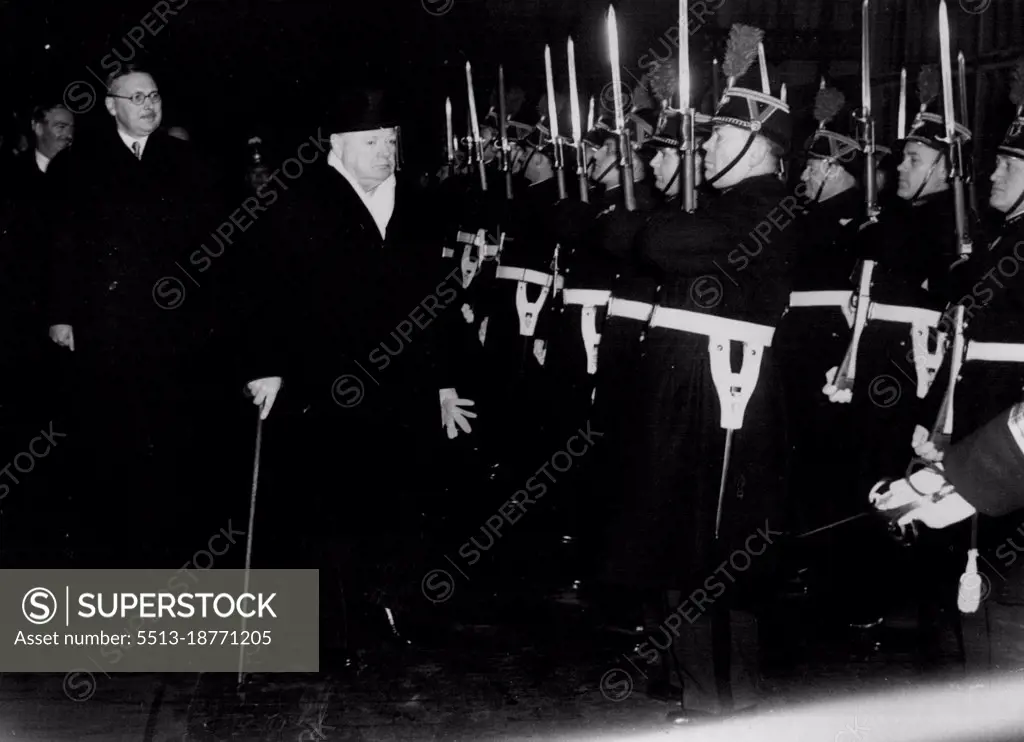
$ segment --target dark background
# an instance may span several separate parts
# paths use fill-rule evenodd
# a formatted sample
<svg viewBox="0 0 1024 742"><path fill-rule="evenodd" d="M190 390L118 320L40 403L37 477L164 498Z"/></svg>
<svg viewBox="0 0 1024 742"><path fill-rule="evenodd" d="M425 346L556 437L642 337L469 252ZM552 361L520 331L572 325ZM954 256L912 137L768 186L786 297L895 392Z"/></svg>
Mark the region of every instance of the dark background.
<svg viewBox="0 0 1024 742"><path fill-rule="evenodd" d="M552 43L557 80L565 80L565 37L575 36L582 96L598 95L609 78L603 19L608 5L596 0L190 0L156 35L143 38L145 59L154 65L165 100L165 125L185 125L199 146L224 159L244 158L247 137L260 134L273 154L287 156L316 129L318 101L351 80L388 78L403 90L407 114L404 134L407 157L426 168L443 157L443 96L453 97L457 134L465 127L464 63L473 60L480 114L486 113L499 62L504 63L509 87L518 83L537 95L543 88L542 44ZM124 37L156 3L119 0L101 3L64 2L60 0L0 0L0 48L2 52L0 113L10 130L10 109L24 118L35 98L62 97L65 86L76 80L96 81L86 68L101 74L100 61L114 49L142 58ZM779 78L787 82L790 102L799 115L801 136L810 131L814 92L823 73L855 99L859 97L860 0L706 0L715 16L690 38L696 91L710 84L710 58L722 52L730 23L753 23L767 29L767 55ZM980 138L979 161L988 158L1013 113L1006 96L1009 66L1024 52L1024 0L949 0L954 50L962 49L968 59L971 122ZM915 111L914 82L920 63L938 61L937 0L872 0L872 26L874 95L880 144L894 139L899 65L909 66L909 119ZM665 32L676 24L676 3L671 0L624 0L618 2L623 80L641 74L639 59L665 57L674 49ZM106 115L99 105L78 120L82 136Z"/></svg>

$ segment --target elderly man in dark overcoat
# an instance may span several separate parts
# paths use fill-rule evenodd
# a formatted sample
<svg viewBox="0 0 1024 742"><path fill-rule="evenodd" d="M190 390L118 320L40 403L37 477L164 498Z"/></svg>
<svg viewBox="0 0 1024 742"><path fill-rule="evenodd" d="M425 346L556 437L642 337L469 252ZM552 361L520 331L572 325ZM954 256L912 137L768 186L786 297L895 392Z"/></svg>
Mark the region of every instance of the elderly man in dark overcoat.
<svg viewBox="0 0 1024 742"><path fill-rule="evenodd" d="M324 151L281 191L281 203L270 208L259 241L261 274L253 279L263 298L261 319L251 322L248 387L265 420L269 474L263 552L257 546L255 558L272 560L267 566L291 565L322 568L322 635L328 649L375 641L371 633L391 623L400 631L408 613L423 614L431 605L419 594L423 563L407 557L422 537L420 513L451 474L436 459L447 439L471 431L472 401L460 398L456 389L457 367L448 350L446 330L463 322L455 301L460 277L440 260L441 235L415 186L400 177L399 121L393 101L377 89L340 93L328 106L316 136ZM406 612L394 602L396 592L413 600Z"/></svg>

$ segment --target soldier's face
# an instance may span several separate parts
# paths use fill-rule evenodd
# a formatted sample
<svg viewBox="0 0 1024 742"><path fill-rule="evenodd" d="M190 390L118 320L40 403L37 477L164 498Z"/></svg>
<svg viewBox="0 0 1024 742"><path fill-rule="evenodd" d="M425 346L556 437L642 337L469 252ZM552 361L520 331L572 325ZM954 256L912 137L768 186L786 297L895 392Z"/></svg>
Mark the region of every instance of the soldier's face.
<svg viewBox="0 0 1024 742"><path fill-rule="evenodd" d="M807 186L806 191L812 197L818 194L823 185L827 180L830 168L828 163L824 160L816 157L810 157L805 167L801 176L801 181Z"/></svg>
<svg viewBox="0 0 1024 742"><path fill-rule="evenodd" d="M540 183L554 176L553 164L550 158L538 151L534 151L527 161L524 167L524 176L532 183Z"/></svg>
<svg viewBox="0 0 1024 742"><path fill-rule="evenodd" d="M511 171L513 175L518 175L522 174L529 156L530 150L517 142L513 142L510 146L510 151Z"/></svg>
<svg viewBox="0 0 1024 742"><path fill-rule="evenodd" d="M495 160L497 156L499 143L496 130L491 127L486 126L481 128L481 134L483 157L485 163L489 163Z"/></svg>
<svg viewBox="0 0 1024 742"><path fill-rule="evenodd" d="M162 120L162 101L148 97L140 106L124 98L106 97L107 110L116 120L120 128L133 137L146 137L158 128ZM111 92L120 96L132 96L138 92L147 96L157 90L156 83L150 75L143 73L131 73L115 80Z"/></svg>
<svg viewBox="0 0 1024 742"><path fill-rule="evenodd" d="M678 149L669 147L659 149L651 162L651 168L654 173L656 187L667 196L673 196L678 194L680 189L681 173L677 176L681 161Z"/></svg>
<svg viewBox="0 0 1024 742"><path fill-rule="evenodd" d="M1008 212L1018 200L1024 192L1024 160L1003 155L998 155L995 170L991 176L992 188L989 202L991 207L1003 213Z"/></svg>
<svg viewBox="0 0 1024 742"><path fill-rule="evenodd" d="M336 149L343 165L364 187L372 188L388 179L394 173L397 156L397 131L394 127L374 130L348 133L332 136L332 144Z"/></svg>
<svg viewBox="0 0 1024 742"><path fill-rule="evenodd" d="M44 156L51 158L72 143L74 134L74 115L65 108L54 108L46 113L44 121L40 123L34 124L34 132L36 136L37 148Z"/></svg>
<svg viewBox="0 0 1024 742"><path fill-rule="evenodd" d="M912 199L921 190L919 198L945 189L946 169L943 162L939 161L942 156L939 151L919 142L908 142L905 147L903 159L898 169L899 177L897 195L904 199Z"/></svg>
<svg viewBox="0 0 1024 742"><path fill-rule="evenodd" d="M710 179L720 172L725 171L743 149L749 136L749 132L741 128L728 125L715 126L711 136L704 144L704 178ZM748 163L757 148L752 146L740 161L713 184L716 189L725 189L743 180L750 168Z"/></svg>
<svg viewBox="0 0 1024 742"><path fill-rule="evenodd" d="M615 138L609 138L601 147L596 150L591 161L591 168L590 177L597 182L606 185L610 185L618 182L619 178L617 167L619 160Z"/></svg>

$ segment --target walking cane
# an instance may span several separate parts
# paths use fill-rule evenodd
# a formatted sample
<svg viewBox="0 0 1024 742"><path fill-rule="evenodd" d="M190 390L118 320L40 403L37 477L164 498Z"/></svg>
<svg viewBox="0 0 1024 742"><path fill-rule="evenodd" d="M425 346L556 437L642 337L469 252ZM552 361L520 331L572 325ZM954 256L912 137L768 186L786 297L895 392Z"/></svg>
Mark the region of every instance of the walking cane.
<svg viewBox="0 0 1024 742"><path fill-rule="evenodd" d="M249 588L253 538L254 520L259 472L262 435L262 421L261 410L258 410L251 490L247 536L243 592L248 592ZM239 654L238 686L241 690L244 678L244 646L240 645ZM244 635L246 623L246 617L243 613L242 620L242 632Z"/></svg>

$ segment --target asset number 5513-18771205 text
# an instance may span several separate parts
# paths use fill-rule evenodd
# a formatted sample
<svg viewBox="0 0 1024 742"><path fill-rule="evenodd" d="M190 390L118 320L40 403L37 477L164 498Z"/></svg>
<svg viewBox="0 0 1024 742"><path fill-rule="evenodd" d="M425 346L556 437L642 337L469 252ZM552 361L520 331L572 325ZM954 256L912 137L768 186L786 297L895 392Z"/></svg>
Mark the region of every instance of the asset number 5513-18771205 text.
<svg viewBox="0 0 1024 742"><path fill-rule="evenodd" d="M137 643L142 646L152 646L161 645L176 646L180 645L184 646L255 645L269 645L271 641L271 630L192 630L185 632L180 632L176 630L149 630L137 632Z"/></svg>

